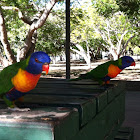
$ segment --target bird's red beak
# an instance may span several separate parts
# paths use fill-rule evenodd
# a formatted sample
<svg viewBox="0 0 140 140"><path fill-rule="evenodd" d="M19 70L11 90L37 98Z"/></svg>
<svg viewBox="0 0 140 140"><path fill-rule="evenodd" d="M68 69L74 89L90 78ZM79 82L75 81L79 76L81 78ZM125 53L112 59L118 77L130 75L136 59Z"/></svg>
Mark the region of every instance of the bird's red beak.
<svg viewBox="0 0 140 140"><path fill-rule="evenodd" d="M133 62L132 61L131 66L135 66L136 64L137 63Z"/></svg>
<svg viewBox="0 0 140 140"><path fill-rule="evenodd" d="M48 63L44 63L43 68L42 66L42 71L46 71L46 76L48 74L49 70L49 64Z"/></svg>

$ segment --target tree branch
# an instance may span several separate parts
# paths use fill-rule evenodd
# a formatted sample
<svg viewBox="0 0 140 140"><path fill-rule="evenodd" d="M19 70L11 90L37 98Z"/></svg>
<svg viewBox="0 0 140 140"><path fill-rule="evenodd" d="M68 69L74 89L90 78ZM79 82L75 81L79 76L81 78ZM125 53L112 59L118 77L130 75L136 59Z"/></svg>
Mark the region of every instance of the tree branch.
<svg viewBox="0 0 140 140"><path fill-rule="evenodd" d="M78 44L74 45L81 51L79 52L84 52L84 50L82 46Z"/></svg>
<svg viewBox="0 0 140 140"><path fill-rule="evenodd" d="M1 53L0 54L0 64L3 65L3 57Z"/></svg>
<svg viewBox="0 0 140 140"><path fill-rule="evenodd" d="M107 41L110 45L112 50L115 49L115 48L112 42L110 35L110 24L108 20L106 20L107 29L106 32L107 30L108 41Z"/></svg>
<svg viewBox="0 0 140 140"><path fill-rule="evenodd" d="M124 46L124 48L125 50L127 46L131 39L132 39L136 36L134 35L129 38Z"/></svg>
<svg viewBox="0 0 140 140"><path fill-rule="evenodd" d="M70 49L83 57L84 57L84 58L86 62L88 58L87 57L85 53L86 52L82 52L75 49L71 47Z"/></svg>
<svg viewBox="0 0 140 140"><path fill-rule="evenodd" d="M123 34L122 34L117 46L117 53L118 55L121 49L121 44L124 36L127 34L128 30L126 30L126 32L125 30Z"/></svg>
<svg viewBox="0 0 140 140"><path fill-rule="evenodd" d="M78 50L71 47L70 48L70 49L78 54L84 58L90 69L91 64L90 61L90 57L89 57L87 53L86 55L86 53L82 51L82 52Z"/></svg>
<svg viewBox="0 0 140 140"><path fill-rule="evenodd" d="M18 15L21 20L24 20L22 21L30 25L34 22L30 20L29 17L27 17L21 12L19 8L11 6L2 6L2 9L7 10L12 10L18 12Z"/></svg>
<svg viewBox="0 0 140 140"><path fill-rule="evenodd" d="M0 26L1 40L2 44L4 48L5 53L7 57L10 62L15 63L16 61L16 60L12 51L10 47L10 44L8 40L6 28L5 21L3 17L3 14L0 6Z"/></svg>
<svg viewBox="0 0 140 140"><path fill-rule="evenodd" d="M37 21L38 22L34 22L31 26L30 31L31 33L35 31L33 30L36 30L44 25L45 22L48 17L49 14L52 9L57 1L58 0L51 0L50 2L46 4L46 7L42 15Z"/></svg>
<svg viewBox="0 0 140 140"><path fill-rule="evenodd" d="M95 27L93 24L93 28L97 34L98 33L99 33L104 41L107 41L107 38L105 34L99 30L97 26Z"/></svg>
<svg viewBox="0 0 140 140"><path fill-rule="evenodd" d="M39 11L39 7L35 4L36 3L32 1L31 3L37 11Z"/></svg>
<svg viewBox="0 0 140 140"><path fill-rule="evenodd" d="M42 27L46 21L46 19L47 19L50 12L54 6L56 4L57 0L50 0L48 4L47 2L45 9L43 13L39 18L40 19L37 19L33 20L33 22L30 27L30 28L26 37L25 44L21 49L20 59L23 59L28 52L28 51L30 48L32 44L32 37L34 33L35 29L36 31L37 29Z"/></svg>
<svg viewBox="0 0 140 140"><path fill-rule="evenodd" d="M70 49L80 55L83 56L83 54L79 51L71 47Z"/></svg>
<svg viewBox="0 0 140 140"><path fill-rule="evenodd" d="M123 50L120 52L119 57L123 52L124 54L124 50L125 51L127 46L131 39L132 39L137 35L134 35L132 36L128 39L126 43L123 47Z"/></svg>

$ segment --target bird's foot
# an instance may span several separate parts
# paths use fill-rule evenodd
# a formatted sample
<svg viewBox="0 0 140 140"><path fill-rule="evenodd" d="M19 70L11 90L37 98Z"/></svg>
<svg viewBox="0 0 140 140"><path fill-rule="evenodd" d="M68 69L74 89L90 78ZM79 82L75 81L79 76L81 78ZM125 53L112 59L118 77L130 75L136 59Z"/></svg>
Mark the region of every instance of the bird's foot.
<svg viewBox="0 0 140 140"><path fill-rule="evenodd" d="M13 111L25 112L30 111L30 108L20 108L16 107L12 108L8 107L8 110Z"/></svg>

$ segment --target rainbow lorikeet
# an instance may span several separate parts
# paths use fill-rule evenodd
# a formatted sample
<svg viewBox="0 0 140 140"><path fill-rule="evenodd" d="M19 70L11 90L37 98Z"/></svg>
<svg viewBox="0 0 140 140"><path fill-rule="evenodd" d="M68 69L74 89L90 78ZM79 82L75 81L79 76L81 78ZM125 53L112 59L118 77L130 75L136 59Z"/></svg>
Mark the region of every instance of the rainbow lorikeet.
<svg viewBox="0 0 140 140"><path fill-rule="evenodd" d="M45 52L39 51L41 52L36 52L34 53L26 59L22 61L11 65L3 69L0 73L0 96L5 102L8 106L9 109L13 110L17 110L22 111L22 109L17 108L14 103L16 100L22 97L29 91L35 88L36 85L41 75L42 71L46 71L46 74L48 74L49 68L50 58ZM23 109L23 111L29 110L27 109Z"/></svg>
<svg viewBox="0 0 140 140"><path fill-rule="evenodd" d="M85 74L80 75L79 77L74 80L88 79L92 79L98 81L100 85L101 83L101 85L108 84L110 81L110 79L115 78L121 71L127 67L131 66L135 66L135 62L133 58L129 56L124 56L115 61L112 60L97 66L97 67L89 72L88 72Z"/></svg>

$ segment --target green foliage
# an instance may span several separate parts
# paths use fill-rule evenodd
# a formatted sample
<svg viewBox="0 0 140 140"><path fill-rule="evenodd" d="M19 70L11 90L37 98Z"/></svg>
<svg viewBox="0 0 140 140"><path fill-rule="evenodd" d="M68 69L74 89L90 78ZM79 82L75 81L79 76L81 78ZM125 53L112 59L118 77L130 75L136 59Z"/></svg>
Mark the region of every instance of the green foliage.
<svg viewBox="0 0 140 140"><path fill-rule="evenodd" d="M44 51L53 56L57 55L55 54L60 54L64 49L65 40L64 35L64 29L65 31L63 20L60 18L64 17L62 15L59 17L56 15L60 14L60 11L55 12L57 13L50 14L49 18L48 19L42 28L39 29L38 34L38 38L36 46L36 50L40 50Z"/></svg>
<svg viewBox="0 0 140 140"><path fill-rule="evenodd" d="M135 19L139 17L140 15L140 1L138 0L116 0L117 4L119 5L119 9L127 14L130 18Z"/></svg>
<svg viewBox="0 0 140 140"><path fill-rule="evenodd" d="M115 1L102 0L98 0L100 1L95 1L101 5L98 8L94 6L88 6L86 5L82 7L72 9L71 16L72 16L71 25L71 41L80 45L84 48L85 52L87 43L90 48L90 51L97 53L101 51L102 50L107 51L105 50L110 50L111 46L113 49L119 53L124 49L126 48L123 48L127 42L137 31L134 26L130 23L128 17L123 12L117 11L118 7L116 3L112 3ZM131 41L135 40L135 45L139 43L137 34ZM115 10L111 13L109 13L113 10L106 6L108 5L109 7L111 2L113 6L114 5ZM106 10L101 13L99 13L98 9L102 10ZM106 5L103 5L100 2L102 1ZM135 47L131 44L130 42L131 47ZM120 39L121 40L121 44L119 44ZM104 6L104 8L101 7Z"/></svg>
<svg viewBox="0 0 140 140"><path fill-rule="evenodd" d="M31 1L29 0L15 0L17 1L13 0L2 0L1 4L4 6L11 6L19 8L22 12L25 12L26 10L26 14L29 16L30 16L36 13L37 12L34 7L31 3ZM36 0L34 0L32 1L36 2ZM5 12L7 12L6 10Z"/></svg>
<svg viewBox="0 0 140 140"><path fill-rule="evenodd" d="M18 18L17 13L14 12L9 10L5 10L7 11L4 11L5 19L6 26L8 34L8 39L11 45L12 50L16 53L17 49L22 47L24 43L26 36L29 26L22 21Z"/></svg>
<svg viewBox="0 0 140 140"><path fill-rule="evenodd" d="M118 7L119 8L115 1L116 0L92 0L93 4L93 5L97 10L97 12L101 15L102 15L107 18L107 17L111 16L118 11Z"/></svg>
<svg viewBox="0 0 140 140"><path fill-rule="evenodd" d="M11 48L15 55L16 53L18 48L21 48L24 44L25 39L27 34L27 32L29 28L29 26L22 21L18 16L18 12L15 12L14 7L16 7L20 9L26 16L31 17L37 12L35 8L34 10L34 7L29 0L16 0L18 1L12 0L2 0L0 3L3 6L12 6L13 8L13 10L3 10L4 17L7 31L8 35L8 39L10 44L11 44Z"/></svg>
<svg viewBox="0 0 140 140"><path fill-rule="evenodd" d="M100 49L101 50L105 50L109 44L102 38L100 33L95 30L98 29L102 33L106 33L107 26L105 21L109 20L110 24L110 38L115 46L118 42L117 38L121 38L120 37L122 33L125 29L132 31L124 36L122 43L123 46L134 32L137 33L138 31L136 26L132 26L128 19L129 14L133 17L138 17L139 13L138 3L134 0L128 1L124 0L118 1L120 0L92 0L93 5L83 5L79 7L74 6L74 0L72 2L73 6L71 8L71 42L76 43L82 46L86 50L87 43L92 52L98 53ZM50 54L54 56L61 53L64 49L65 39L65 10L56 10L52 11L44 26L38 30L38 37L36 45L36 50L40 50L45 51ZM18 18L18 13L11 10L3 10L4 15L8 32L8 38L14 52L16 52L18 48L22 47L24 43L29 27L27 24L23 23L23 21ZM23 13L29 17L34 17L32 16L38 12L34 7L30 0L2 0L1 5L10 6L14 6L20 8ZM40 7L38 8L43 8L48 0L32 0ZM131 42L131 47L135 46L139 44L139 37L137 34ZM128 15L124 15L121 11L119 15L120 10L124 11ZM132 4L130 8L129 4ZM136 23L136 21L133 22Z"/></svg>
<svg viewBox="0 0 140 140"><path fill-rule="evenodd" d="M140 55L140 47L136 47L133 49L134 53L135 54Z"/></svg>
<svg viewBox="0 0 140 140"><path fill-rule="evenodd" d="M119 11L121 11L125 13L128 17L131 22L137 26L138 26L138 23L140 19L140 1L138 0L92 0L93 6L96 8L98 13L103 16L107 18L111 16L115 13Z"/></svg>

